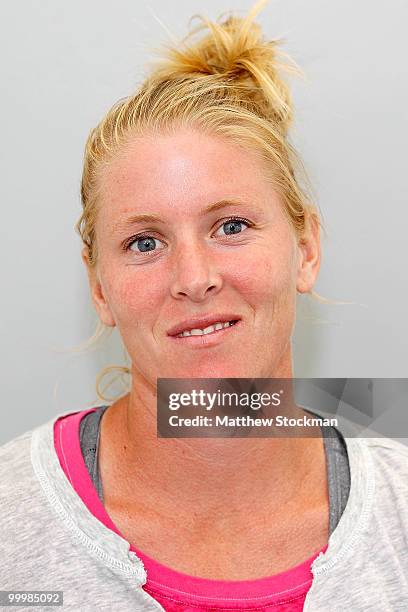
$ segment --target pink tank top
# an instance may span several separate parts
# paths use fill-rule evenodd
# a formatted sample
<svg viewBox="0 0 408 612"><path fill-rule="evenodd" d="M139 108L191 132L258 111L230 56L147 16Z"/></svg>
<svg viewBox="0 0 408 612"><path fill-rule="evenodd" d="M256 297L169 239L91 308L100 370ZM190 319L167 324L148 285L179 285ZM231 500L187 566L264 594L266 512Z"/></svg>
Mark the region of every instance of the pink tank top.
<svg viewBox="0 0 408 612"><path fill-rule="evenodd" d="M273 576L255 580L237 581L212 580L194 577L174 570L156 561L141 551L130 545L130 550L136 553L143 563L147 574L147 581L143 588L169 612L202 612L243 610L250 611L298 612L303 610L304 601L313 579L310 567L315 558L327 549L327 544L322 550L317 552L302 563L286 571ZM92 482L82 455L79 436L79 427L82 417L96 409L92 408L60 417L54 424L54 439L55 447L61 466L74 489L93 515L107 527L123 537L107 513Z"/></svg>

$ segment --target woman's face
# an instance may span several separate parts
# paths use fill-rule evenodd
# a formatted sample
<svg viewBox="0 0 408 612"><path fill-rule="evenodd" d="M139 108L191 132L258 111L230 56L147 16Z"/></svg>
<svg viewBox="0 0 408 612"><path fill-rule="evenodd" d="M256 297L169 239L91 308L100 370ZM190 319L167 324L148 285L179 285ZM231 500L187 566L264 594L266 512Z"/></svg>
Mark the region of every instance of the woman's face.
<svg viewBox="0 0 408 612"><path fill-rule="evenodd" d="M242 148L228 140L191 130L186 130L173 135L137 137L103 171L100 179L101 193L96 228L98 247L98 266L90 275L93 299L101 320L108 325L117 325L132 362L134 376L139 374L155 384L156 378L231 377L283 377L292 375L290 341L295 315L296 290L303 292L311 289L319 267L318 231L304 246L299 246L292 228L285 216L278 196L264 175L262 163L252 150ZM184 329L207 328L213 322L238 319L238 324L209 334L181 338L168 333L180 323ZM142 215L157 218L138 219ZM240 218L232 224L230 217Z"/></svg>

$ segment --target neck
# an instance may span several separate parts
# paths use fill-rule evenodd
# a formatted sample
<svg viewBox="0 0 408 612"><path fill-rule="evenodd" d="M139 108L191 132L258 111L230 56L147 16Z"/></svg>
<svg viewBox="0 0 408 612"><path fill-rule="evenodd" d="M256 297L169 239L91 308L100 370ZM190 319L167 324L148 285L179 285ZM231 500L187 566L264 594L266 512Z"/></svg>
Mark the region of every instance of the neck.
<svg viewBox="0 0 408 612"><path fill-rule="evenodd" d="M130 505L140 503L141 497L159 512L168 512L175 508L184 516L208 515L229 507L234 500L239 500L239 513L241 518L262 500L272 512L281 513L282 504L312 496L317 489L321 495L321 476L324 465L324 455L321 437L311 438L157 438L156 405L157 394L155 387L134 371L132 390L108 409L102 421L101 446L101 459L108 458L104 465L112 465L112 478L117 484L117 493ZM287 368L281 370L274 378L287 378Z"/></svg>

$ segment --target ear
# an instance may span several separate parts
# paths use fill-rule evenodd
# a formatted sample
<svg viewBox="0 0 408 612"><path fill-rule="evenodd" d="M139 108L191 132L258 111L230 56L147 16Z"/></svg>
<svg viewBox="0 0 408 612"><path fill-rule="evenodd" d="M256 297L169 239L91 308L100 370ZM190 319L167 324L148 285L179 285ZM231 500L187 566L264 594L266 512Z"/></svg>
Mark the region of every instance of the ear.
<svg viewBox="0 0 408 612"><path fill-rule="evenodd" d="M95 308L100 319L103 324L110 327L114 327L116 324L109 306L106 300L98 275L97 271L95 266L91 266L89 262L89 254L88 247L85 246L82 250L81 255L87 271L91 295Z"/></svg>
<svg viewBox="0 0 408 612"><path fill-rule="evenodd" d="M311 291L315 283L320 267L320 259L321 255L320 244L320 228L318 220L315 216L311 215L309 217L307 230L305 236L298 242L299 254L299 262L297 280L297 291L300 293L307 293Z"/></svg>

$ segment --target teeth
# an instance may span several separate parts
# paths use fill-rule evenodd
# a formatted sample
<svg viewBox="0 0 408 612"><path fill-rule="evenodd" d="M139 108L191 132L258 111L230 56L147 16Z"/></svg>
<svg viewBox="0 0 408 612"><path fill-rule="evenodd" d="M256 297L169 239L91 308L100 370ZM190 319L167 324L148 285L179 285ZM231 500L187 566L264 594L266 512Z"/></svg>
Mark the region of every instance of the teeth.
<svg viewBox="0 0 408 612"><path fill-rule="evenodd" d="M186 337L194 335L205 335L221 329L226 328L233 324L230 322L224 322L226 323L217 322L217 323L209 326L204 329L195 328L188 331L185 331L177 335L177 337Z"/></svg>

